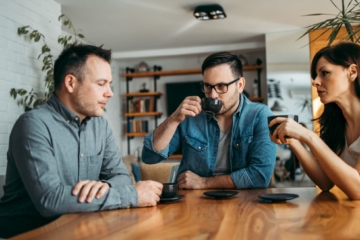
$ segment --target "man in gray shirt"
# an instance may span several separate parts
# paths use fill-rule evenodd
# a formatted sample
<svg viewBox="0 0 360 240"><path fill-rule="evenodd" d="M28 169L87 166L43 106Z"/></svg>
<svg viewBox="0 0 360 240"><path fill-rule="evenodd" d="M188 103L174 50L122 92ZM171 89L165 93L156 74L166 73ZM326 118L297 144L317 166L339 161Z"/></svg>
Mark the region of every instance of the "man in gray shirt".
<svg viewBox="0 0 360 240"><path fill-rule="evenodd" d="M10 237L40 226L49 222L63 214L75 212L88 212L123 208L153 206L157 204L162 188L162 184L152 181L143 181L133 185L114 140L112 132L107 122L102 116L108 100L113 94L110 88L110 84L112 80L110 64L111 51L89 45L73 45L62 52L56 61L54 67L55 92L46 103L20 116L14 126L10 136L9 149L7 155L8 162L4 190L4 195L0 202L0 237Z"/></svg>

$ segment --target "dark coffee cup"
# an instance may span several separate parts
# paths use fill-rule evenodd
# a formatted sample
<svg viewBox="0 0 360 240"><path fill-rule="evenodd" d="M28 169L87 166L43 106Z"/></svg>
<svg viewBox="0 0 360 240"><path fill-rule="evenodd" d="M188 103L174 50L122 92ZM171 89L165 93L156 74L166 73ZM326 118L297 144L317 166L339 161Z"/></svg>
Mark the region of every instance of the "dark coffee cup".
<svg viewBox="0 0 360 240"><path fill-rule="evenodd" d="M163 183L163 187L161 196L159 197L164 198L168 198L175 197L177 193L178 189L178 184L176 183Z"/></svg>
<svg viewBox="0 0 360 240"><path fill-rule="evenodd" d="M290 118L297 122L298 122L298 115L276 115L272 116L269 116L268 119L268 124L274 119L278 117ZM280 124L279 123L277 124L272 125L274 126L269 127L270 133L270 134L274 134L273 133L275 130Z"/></svg>
<svg viewBox="0 0 360 240"><path fill-rule="evenodd" d="M202 109L207 113L214 114L218 113L222 107L222 102L220 100L212 98L203 98L201 102Z"/></svg>

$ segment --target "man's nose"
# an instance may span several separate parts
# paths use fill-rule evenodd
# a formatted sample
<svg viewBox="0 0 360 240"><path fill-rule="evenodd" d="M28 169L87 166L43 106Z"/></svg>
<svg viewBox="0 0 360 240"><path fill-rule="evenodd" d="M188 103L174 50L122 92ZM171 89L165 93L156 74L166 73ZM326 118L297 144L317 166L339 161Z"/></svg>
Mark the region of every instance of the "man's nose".
<svg viewBox="0 0 360 240"><path fill-rule="evenodd" d="M113 96L113 92L110 85L109 84L107 91L105 92L105 96L109 98L111 98Z"/></svg>
<svg viewBox="0 0 360 240"><path fill-rule="evenodd" d="M218 94L215 89L216 88L212 88L210 94L208 95L212 98L217 98L218 96Z"/></svg>

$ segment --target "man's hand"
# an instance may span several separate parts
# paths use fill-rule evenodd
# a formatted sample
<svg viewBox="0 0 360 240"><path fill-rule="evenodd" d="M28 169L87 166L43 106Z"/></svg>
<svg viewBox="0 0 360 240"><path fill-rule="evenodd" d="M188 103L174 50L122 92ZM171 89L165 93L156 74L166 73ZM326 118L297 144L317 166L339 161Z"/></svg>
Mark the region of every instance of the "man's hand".
<svg viewBox="0 0 360 240"><path fill-rule="evenodd" d="M141 207L156 206L158 201L160 200L160 195L162 194L162 190L163 186L161 183L153 181L147 180L149 181L140 181L135 184L135 187L138 193L138 207Z"/></svg>
<svg viewBox="0 0 360 240"><path fill-rule="evenodd" d="M97 198L95 199L100 199L108 190L110 187L108 183L99 181L95 181L85 180L86 181L81 181L76 184L71 193L75 196L79 195L78 200L81 204L82 203L86 200L87 203L91 203L93 200L95 196Z"/></svg>
<svg viewBox="0 0 360 240"><path fill-rule="evenodd" d="M187 96L180 105L172 115L171 117L172 117L177 120L176 121L180 123L181 122L187 117L190 116L194 117L199 114L202 110L201 105L201 99L197 96Z"/></svg>
<svg viewBox="0 0 360 240"><path fill-rule="evenodd" d="M199 176L192 172L188 170L180 174L178 178L178 184L180 189L202 189L207 188L206 183L207 183L207 179Z"/></svg>

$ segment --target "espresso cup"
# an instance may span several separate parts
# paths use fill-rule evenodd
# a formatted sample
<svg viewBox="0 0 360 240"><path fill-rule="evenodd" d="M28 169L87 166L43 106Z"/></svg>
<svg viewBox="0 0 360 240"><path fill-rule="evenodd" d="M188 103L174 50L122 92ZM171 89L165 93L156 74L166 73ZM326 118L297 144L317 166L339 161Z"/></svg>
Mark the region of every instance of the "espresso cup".
<svg viewBox="0 0 360 240"><path fill-rule="evenodd" d="M161 196L159 197L164 198L168 198L175 197L177 193L178 189L178 184L176 183L163 183L163 187Z"/></svg>
<svg viewBox="0 0 360 240"><path fill-rule="evenodd" d="M274 119L278 117L289 118L293 119L294 121L298 122L298 115L275 115L273 116L269 116L268 119L268 124ZM277 123L277 124L272 125L274 126L269 127L270 132L271 136L275 130L280 124L281 123Z"/></svg>
<svg viewBox="0 0 360 240"><path fill-rule="evenodd" d="M201 105L204 112L212 114L215 114L219 112L222 107L222 102L220 100L212 98L203 98L201 101Z"/></svg>

